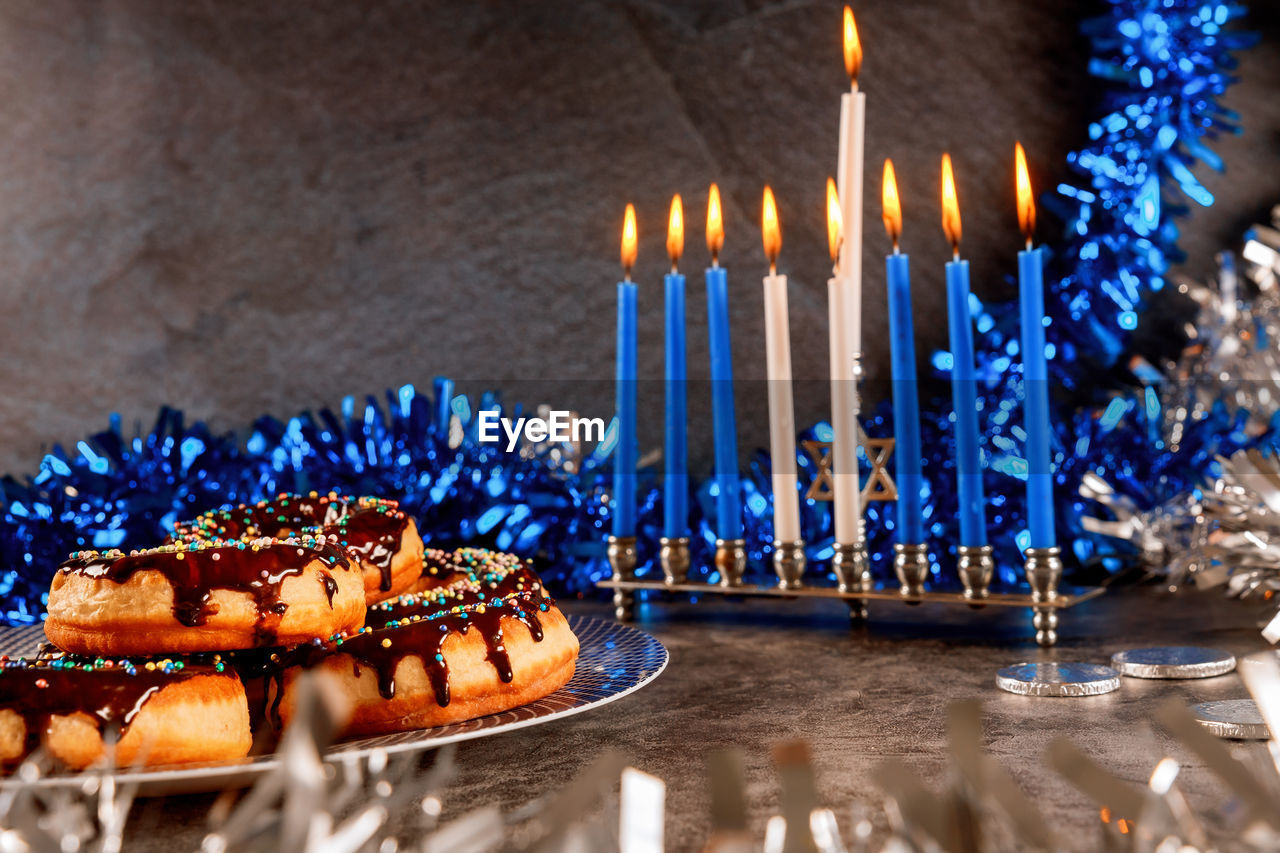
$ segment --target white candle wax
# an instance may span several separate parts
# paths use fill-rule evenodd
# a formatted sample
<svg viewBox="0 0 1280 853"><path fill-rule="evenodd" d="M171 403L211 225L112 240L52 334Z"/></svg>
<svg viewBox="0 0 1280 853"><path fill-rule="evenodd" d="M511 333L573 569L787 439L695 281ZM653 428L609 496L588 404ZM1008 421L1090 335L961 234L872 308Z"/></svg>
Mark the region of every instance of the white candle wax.
<svg viewBox="0 0 1280 853"><path fill-rule="evenodd" d="M856 382L861 351L863 150L865 120L865 95L856 89L842 96L837 180L843 225L837 277L829 281L830 359L832 394L834 529L836 543L848 545L861 541L861 497L857 463L859 401Z"/></svg>
<svg viewBox="0 0 1280 853"><path fill-rule="evenodd" d="M786 275L771 274L763 279L765 311L765 333L772 475L775 539L784 542L793 542L801 538L796 457L796 431L794 414L788 300Z"/></svg>
<svg viewBox="0 0 1280 853"><path fill-rule="evenodd" d="M849 279L854 301L858 307L851 342L855 352L860 357L861 349L860 309L862 292L862 225L865 109L865 96L861 91L855 90L842 95L837 182L842 218L842 241L838 268L841 275Z"/></svg>
<svg viewBox="0 0 1280 853"><path fill-rule="evenodd" d="M854 376L852 335L859 315L850 280L841 276L828 279L830 361L833 435L831 457L834 527L836 544L851 545L859 541L860 532L861 502L857 464L857 421L858 399Z"/></svg>

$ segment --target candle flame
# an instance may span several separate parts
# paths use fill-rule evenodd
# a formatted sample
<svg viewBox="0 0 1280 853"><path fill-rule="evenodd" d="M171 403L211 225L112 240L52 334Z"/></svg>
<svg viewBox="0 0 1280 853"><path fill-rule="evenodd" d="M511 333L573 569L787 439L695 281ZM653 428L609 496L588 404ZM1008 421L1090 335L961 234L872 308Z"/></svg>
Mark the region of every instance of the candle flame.
<svg viewBox="0 0 1280 853"><path fill-rule="evenodd" d="M892 242L894 250L897 252L902 228L902 214L894 167L891 159L885 159L882 188L882 198L883 218L886 230Z"/></svg>
<svg viewBox="0 0 1280 853"><path fill-rule="evenodd" d="M852 9L846 5L843 12L843 50L845 67L852 86L856 87L862 60L862 50Z"/></svg>
<svg viewBox="0 0 1280 853"><path fill-rule="evenodd" d="M707 214L706 233L707 246L712 257L713 266L717 263L719 253L723 247L724 239L724 232L720 192L717 184L713 183L709 187Z"/></svg>
<svg viewBox="0 0 1280 853"><path fill-rule="evenodd" d="M1032 246L1036 215L1035 204L1024 150L1020 142L1015 142L1015 149L1016 191L1018 216L1020 229L1026 239L1028 248Z"/></svg>
<svg viewBox="0 0 1280 853"><path fill-rule="evenodd" d="M629 280L637 255L637 230L635 209L633 204L628 203L625 210L621 244L621 263L623 267L625 276Z"/></svg>
<svg viewBox="0 0 1280 853"><path fill-rule="evenodd" d="M764 251L769 262L771 274L776 270L776 262L781 249L782 239L775 198L771 187L766 185L763 192L762 219L762 227Z"/></svg>
<svg viewBox="0 0 1280 853"><path fill-rule="evenodd" d="M944 232L953 249L953 253L958 257L961 234L961 221L951 160L950 155L944 153L942 159L942 224Z"/></svg>
<svg viewBox="0 0 1280 853"><path fill-rule="evenodd" d="M672 200L670 209L667 240L667 249L674 273L676 269L680 258L683 252L684 242L684 221L681 195L675 194Z"/></svg>
<svg viewBox="0 0 1280 853"><path fill-rule="evenodd" d="M833 263L838 262L842 239L842 216L839 197L835 181L829 177L827 180L826 195L827 228L829 251Z"/></svg>

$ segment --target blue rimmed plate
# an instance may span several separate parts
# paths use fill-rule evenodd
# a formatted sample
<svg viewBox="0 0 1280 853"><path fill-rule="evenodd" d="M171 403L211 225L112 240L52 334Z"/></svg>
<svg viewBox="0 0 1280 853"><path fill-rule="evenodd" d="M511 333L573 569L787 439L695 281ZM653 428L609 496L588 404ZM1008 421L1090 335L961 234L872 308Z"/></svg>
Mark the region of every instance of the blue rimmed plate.
<svg viewBox="0 0 1280 853"><path fill-rule="evenodd" d="M654 637L640 630L602 618L567 614L568 622L580 641L580 651L574 676L565 687L541 699L515 709L459 723L342 742L328 750L326 758L342 761L363 757L375 752L425 751L449 744L537 725L592 709L624 697L651 682L666 668L669 653ZM141 796L217 791L251 784L257 776L278 764L275 755L263 755L237 762L154 768L114 773L117 784L138 784ZM44 635L39 625L0 629L0 652L14 656L34 654ZM82 773L45 776L33 785L76 785L84 781ZM0 791L21 783L12 779L0 780Z"/></svg>

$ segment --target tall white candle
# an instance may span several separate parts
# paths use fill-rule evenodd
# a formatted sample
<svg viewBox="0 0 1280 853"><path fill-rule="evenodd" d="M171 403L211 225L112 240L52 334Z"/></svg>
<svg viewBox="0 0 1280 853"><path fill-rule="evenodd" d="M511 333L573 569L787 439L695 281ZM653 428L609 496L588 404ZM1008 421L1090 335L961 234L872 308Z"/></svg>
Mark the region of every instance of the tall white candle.
<svg viewBox="0 0 1280 853"><path fill-rule="evenodd" d="M859 400L857 390L858 365L861 355L863 149L865 118L865 95L858 89L857 78L861 62L861 48L851 9L844 8L844 58L852 89L842 96L839 145L838 186L843 238L839 251L838 273L829 281L830 361L833 436L831 462L833 477L835 540L837 544L853 544L860 541L861 499L857 462Z"/></svg>
<svg viewBox="0 0 1280 853"><path fill-rule="evenodd" d="M855 316L852 294L848 278L838 274L828 280L830 357L831 366L832 441L831 462L835 540L837 544L852 545L859 541L860 532L861 500L856 454L857 398L853 372L853 353L851 316Z"/></svg>
<svg viewBox="0 0 1280 853"><path fill-rule="evenodd" d="M766 186L764 190L762 221L765 252L770 264L770 274L763 279L765 314L765 333L773 495L774 499L774 539L781 542L794 542L801 539L796 457L796 433L794 413L787 285L787 277L776 273L776 263L781 245L781 233L772 189Z"/></svg>

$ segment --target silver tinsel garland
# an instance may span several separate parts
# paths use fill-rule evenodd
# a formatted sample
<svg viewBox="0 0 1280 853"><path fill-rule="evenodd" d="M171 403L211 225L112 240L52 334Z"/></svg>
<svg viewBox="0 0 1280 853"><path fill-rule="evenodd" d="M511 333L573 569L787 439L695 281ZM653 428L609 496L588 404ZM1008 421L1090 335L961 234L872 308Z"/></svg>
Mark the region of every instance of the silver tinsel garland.
<svg viewBox="0 0 1280 853"><path fill-rule="evenodd" d="M1128 543L1144 571L1176 588L1191 583L1203 590L1222 586L1233 596L1263 598L1280 589L1280 464L1275 455L1275 441L1280 421L1280 255L1280 205L1272 211L1272 226L1257 225L1247 232L1239 266L1231 253L1220 254L1217 286L1182 280L1178 290L1198 304L1198 319L1188 331L1190 341L1159 387L1165 417L1163 443L1174 454L1196 421L1214 417L1231 421L1243 449L1213 459L1202 485L1179 494L1152 509L1141 510L1133 499L1118 492L1100 471L1083 476L1080 495L1097 503L1106 512L1082 520L1085 531ZM1280 640L1280 618L1273 619L1266 635L1273 642Z"/></svg>
<svg viewBox="0 0 1280 853"><path fill-rule="evenodd" d="M1245 420L1236 427L1251 436L1261 436L1272 430L1280 403L1280 295L1280 205L1272 210L1272 226L1256 225L1245 234L1241 266L1232 252L1219 253L1217 282L1211 285L1184 279L1178 281L1178 291L1198 305L1197 321L1187 329L1189 341L1177 362L1166 370L1160 397L1165 419L1165 438L1169 451L1176 453L1190 424L1210 417L1216 407L1224 407L1229 416L1243 415Z"/></svg>

